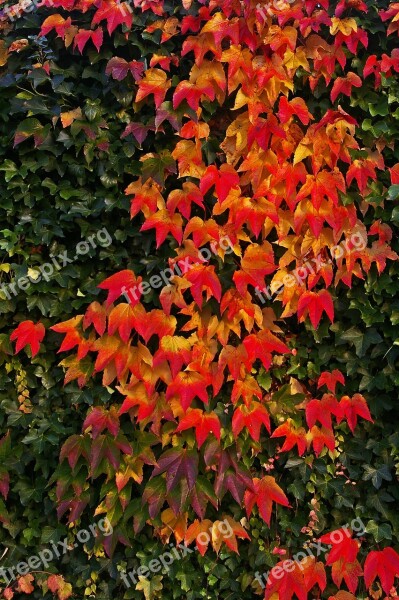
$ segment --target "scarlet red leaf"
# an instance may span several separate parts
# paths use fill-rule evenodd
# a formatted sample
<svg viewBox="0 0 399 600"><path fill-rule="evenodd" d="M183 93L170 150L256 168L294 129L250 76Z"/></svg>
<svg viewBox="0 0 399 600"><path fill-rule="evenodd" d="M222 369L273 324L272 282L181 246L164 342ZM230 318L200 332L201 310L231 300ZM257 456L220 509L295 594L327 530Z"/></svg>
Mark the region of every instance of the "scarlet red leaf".
<svg viewBox="0 0 399 600"><path fill-rule="evenodd" d="M322 372L318 380L318 389L325 384L329 390L334 394L335 394L336 385L339 381L343 386L345 383L345 379L342 373L339 370L335 369L330 373L326 371Z"/></svg>
<svg viewBox="0 0 399 600"><path fill-rule="evenodd" d="M262 423L270 433L270 417L265 407L261 404L257 402L253 402L250 408L243 406L237 408L234 413L232 421L232 432L236 438L245 426L248 430L250 435L255 441L259 441Z"/></svg>
<svg viewBox="0 0 399 600"><path fill-rule="evenodd" d="M334 308L332 299L329 293L325 290L321 290L320 292L314 292L310 291L304 292L300 298L298 305L298 318L300 322L304 321L306 316L309 315L312 325L316 330L322 316L322 312L325 311L330 320L334 321Z"/></svg>
<svg viewBox="0 0 399 600"><path fill-rule="evenodd" d="M359 416L373 423L366 401L363 396L359 394L355 394L352 398L345 396L342 397L339 403L341 414L338 422L344 418L347 420L349 427L353 433L355 428L357 424L357 420L358 416Z"/></svg>
<svg viewBox="0 0 399 600"><path fill-rule="evenodd" d="M364 576L366 587L369 588L374 580L379 577L384 592L388 595L394 584L395 577L399 577L399 554L392 548L388 547L380 551L371 551L367 557L364 566Z"/></svg>
<svg viewBox="0 0 399 600"><path fill-rule="evenodd" d="M214 412L206 413L199 409L189 409L187 413L180 421L176 431L178 432L186 430L191 428L195 428L195 432L198 448L202 446L209 434L212 432L219 441L221 428L219 419Z"/></svg>
<svg viewBox="0 0 399 600"><path fill-rule="evenodd" d="M98 7L93 17L92 24L97 24L104 20L107 22L107 28L109 35L120 25L124 24L130 30L132 26L132 10L128 3L129 2L118 2L115 0L100 0Z"/></svg>
<svg viewBox="0 0 399 600"><path fill-rule="evenodd" d="M39 352L40 344L44 338L45 334L45 329L42 323L35 324L31 319L20 323L10 336L11 341L16 341L16 353L29 344L31 351L33 357Z"/></svg>
<svg viewBox="0 0 399 600"><path fill-rule="evenodd" d="M105 279L98 287L108 291L108 296L106 302L106 307L111 304L123 294L127 295L132 306L138 303L141 295L140 285L142 278L140 277L136 278L135 274L129 270L123 270Z"/></svg>

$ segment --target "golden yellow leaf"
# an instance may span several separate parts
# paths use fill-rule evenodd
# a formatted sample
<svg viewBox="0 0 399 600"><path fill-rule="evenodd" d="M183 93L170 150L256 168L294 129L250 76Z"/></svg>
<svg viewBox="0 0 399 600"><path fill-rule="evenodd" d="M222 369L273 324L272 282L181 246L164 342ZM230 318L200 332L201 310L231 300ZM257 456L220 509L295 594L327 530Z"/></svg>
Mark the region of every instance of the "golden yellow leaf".
<svg viewBox="0 0 399 600"><path fill-rule="evenodd" d="M313 155L313 148L311 148L307 145L300 143L295 151L294 160L293 164L295 165L300 162L304 160L306 158Z"/></svg>
<svg viewBox="0 0 399 600"><path fill-rule="evenodd" d="M357 24L354 18L350 18L340 19L336 17L332 17L332 24L330 27L330 32L333 36L338 33L338 31L342 32L344 36L348 36L353 32L351 31L357 32Z"/></svg>

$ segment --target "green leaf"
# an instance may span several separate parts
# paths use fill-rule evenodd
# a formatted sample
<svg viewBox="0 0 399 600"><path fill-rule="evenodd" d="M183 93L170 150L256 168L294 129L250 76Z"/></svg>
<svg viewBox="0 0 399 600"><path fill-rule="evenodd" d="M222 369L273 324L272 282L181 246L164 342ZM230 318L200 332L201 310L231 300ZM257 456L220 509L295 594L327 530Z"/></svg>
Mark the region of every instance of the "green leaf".
<svg viewBox="0 0 399 600"><path fill-rule="evenodd" d="M355 346L356 354L361 359L366 353L370 346L374 344L378 344L382 342L382 338L375 328L367 329L365 333L362 333L357 327L352 327L339 335L339 343L346 341L351 343Z"/></svg>
<svg viewBox="0 0 399 600"><path fill-rule="evenodd" d="M150 178L151 178L160 185L163 186L165 182L165 178L167 174L176 174L176 163L175 161L168 151L163 151L161 154L153 158L148 159L143 162L142 173L142 178L143 182Z"/></svg>
<svg viewBox="0 0 399 600"><path fill-rule="evenodd" d="M387 465L383 465L378 468L371 467L370 465L363 465L364 473L362 479L366 481L371 480L373 485L376 489L380 488L383 480L392 481L392 476L389 468Z"/></svg>
<svg viewBox="0 0 399 600"><path fill-rule="evenodd" d="M375 542L379 543L384 540L392 540L392 530L391 526L387 523L378 524L374 520L370 520L367 524L365 529L367 533L373 535Z"/></svg>
<svg viewBox="0 0 399 600"><path fill-rule="evenodd" d="M387 199L391 201L398 199L399 195L399 185L397 184L390 186L387 193ZM399 207L395 207L396 209Z"/></svg>

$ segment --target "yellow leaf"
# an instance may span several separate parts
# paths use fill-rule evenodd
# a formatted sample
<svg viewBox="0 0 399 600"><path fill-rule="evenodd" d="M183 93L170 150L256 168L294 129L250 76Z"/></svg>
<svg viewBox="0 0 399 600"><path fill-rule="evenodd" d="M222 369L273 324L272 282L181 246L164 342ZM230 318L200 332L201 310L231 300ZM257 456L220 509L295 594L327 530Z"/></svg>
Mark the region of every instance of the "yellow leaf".
<svg viewBox="0 0 399 600"><path fill-rule="evenodd" d="M40 276L40 272L32 268L28 268L27 276L31 279L35 280L36 281Z"/></svg>
<svg viewBox="0 0 399 600"><path fill-rule="evenodd" d="M332 17L332 24L330 27L330 32L333 36L338 33L338 31L342 32L344 36L348 36L353 32L351 31L357 32L357 24L354 18L350 18L340 19L336 17Z"/></svg>
<svg viewBox="0 0 399 600"><path fill-rule="evenodd" d="M294 160L293 164L295 165L300 162L304 160L306 158L313 155L313 150L304 144L300 143L295 151Z"/></svg>
<svg viewBox="0 0 399 600"><path fill-rule="evenodd" d="M153 600L159 596L159 591L163 589L162 581L162 577L158 575L150 577L152 579L148 579L145 577L139 575L139 582L136 586L136 590L144 591L145 600Z"/></svg>
<svg viewBox="0 0 399 600"><path fill-rule="evenodd" d="M289 69L296 69L301 66L308 71L310 70L308 62L306 58L304 48L298 48L294 54L290 49L287 49L284 55L284 60L283 64Z"/></svg>
<svg viewBox="0 0 399 600"><path fill-rule="evenodd" d="M4 40L0 40L0 66L4 66L7 62L8 56L9 53Z"/></svg>

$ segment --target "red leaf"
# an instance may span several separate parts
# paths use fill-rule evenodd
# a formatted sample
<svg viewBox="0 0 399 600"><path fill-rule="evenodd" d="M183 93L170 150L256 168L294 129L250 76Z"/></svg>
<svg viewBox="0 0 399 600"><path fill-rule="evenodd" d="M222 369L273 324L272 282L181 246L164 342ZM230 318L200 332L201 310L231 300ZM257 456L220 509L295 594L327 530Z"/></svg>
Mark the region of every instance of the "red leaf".
<svg viewBox="0 0 399 600"><path fill-rule="evenodd" d="M373 423L366 401L363 396L359 394L355 394L352 398L345 396L342 397L339 404L341 412L341 416L338 421L339 422L345 417L347 421L349 426L353 434L355 428L357 424L357 420L358 416L359 416Z"/></svg>
<svg viewBox="0 0 399 600"><path fill-rule="evenodd" d="M193 182L184 182L182 190L174 190L169 193L166 204L169 211L174 212L178 209L178 210L186 219L190 219L192 206L193 202L202 209L204 209L203 196L198 187Z"/></svg>
<svg viewBox="0 0 399 600"><path fill-rule="evenodd" d="M115 438L118 434L120 426L118 415L118 411L116 407L112 407L108 410L99 406L93 408L89 413L84 422L82 429L83 433L87 428L91 427L92 437L95 438L106 428Z"/></svg>
<svg viewBox="0 0 399 600"><path fill-rule="evenodd" d="M104 334L106 327L106 318L107 312L105 308L96 301L92 302L86 310L85 315L83 321L83 330L87 329L89 326L93 324L96 331L100 336Z"/></svg>
<svg viewBox="0 0 399 600"><path fill-rule="evenodd" d="M220 437L221 429L219 419L214 412L206 413L200 409L189 409L187 413L180 421L176 432L184 431L191 428L195 428L196 440L199 448L201 447L210 433L214 434L216 438L220 441Z"/></svg>
<svg viewBox="0 0 399 600"><path fill-rule="evenodd" d="M313 427L317 421L329 430L332 426L331 414L335 415L339 421L342 417L342 411L335 396L331 394L324 394L322 400L312 399L306 405L306 420L309 428Z"/></svg>
<svg viewBox="0 0 399 600"><path fill-rule="evenodd" d="M345 562L351 563L356 560L359 548L359 541L352 539L352 534L350 530L346 528L341 528L328 533L320 537L320 542L333 546L328 555L326 564L331 565L335 562L339 561L343 558Z"/></svg>
<svg viewBox="0 0 399 600"><path fill-rule="evenodd" d="M277 428L273 433L271 437L273 438L280 437L286 437L284 444L280 451L285 452L291 450L297 444L299 456L302 456L306 449L307 445L307 441L305 429L302 427L296 428L293 423L289 418L288 420Z"/></svg>
<svg viewBox="0 0 399 600"><path fill-rule="evenodd" d="M46 36L51 30L55 29L57 33L60 37L64 38L65 34L65 30L71 26L72 22L69 16L66 20L59 14L53 14L45 19L42 24L39 36Z"/></svg>
<svg viewBox="0 0 399 600"><path fill-rule="evenodd" d="M333 431L331 429L324 427L320 428L314 425L308 435L313 446L314 451L317 457L319 455L325 446L332 452L334 451L335 447L335 439Z"/></svg>
<svg viewBox="0 0 399 600"><path fill-rule="evenodd" d="M132 329L135 327L136 319L134 310L130 304L126 303L120 303L113 308L109 316L108 327L108 332L111 336L114 335L115 331L118 331L120 338L126 343L128 344Z"/></svg>
<svg viewBox="0 0 399 600"><path fill-rule="evenodd" d="M137 304L141 295L140 286L142 279L141 277L136 278L135 274L130 270L123 270L105 279L102 283L97 286L101 289L108 290L108 296L106 302L106 306L108 306L114 302L118 298L125 293L129 296L129 301L133 306Z"/></svg>
<svg viewBox="0 0 399 600"><path fill-rule="evenodd" d="M92 30L91 37L92 41L98 52L100 51L103 41L103 29L101 28L96 28L93 32Z"/></svg>
<svg viewBox="0 0 399 600"><path fill-rule="evenodd" d="M364 566L364 576L366 587L369 588L378 575L384 592L388 595L394 584L394 579L399 576L399 556L393 548L388 547L381 551L371 551L367 557Z"/></svg>
<svg viewBox="0 0 399 600"><path fill-rule="evenodd" d="M353 86L358 88L362 86L362 81L359 76L352 72L348 72L346 77L339 77L335 79L331 94L331 101L334 102L339 94L344 94L348 96L351 96Z"/></svg>
<svg viewBox="0 0 399 600"><path fill-rule="evenodd" d="M305 585L304 573L301 568L301 564L295 561L288 561L290 564L288 569L286 569L286 561L282 561L281 561L271 570L265 592L265 600L277 597L282 600L291 600L295 596L300 600L308 600L308 590Z"/></svg>
<svg viewBox="0 0 399 600"><path fill-rule="evenodd" d="M231 190L239 185L239 177L235 169L230 165L226 164L222 164L219 171L215 165L209 166L201 178L200 183L200 191L204 196L212 186L215 186L215 191L220 203L223 202L226 198Z"/></svg>
<svg viewBox="0 0 399 600"><path fill-rule="evenodd" d="M266 370L269 369L272 361L272 352L277 352L282 354L290 352L290 349L280 340L267 329L263 329L256 334L251 334L244 339L243 344L247 351L249 364L253 363L255 359L259 358L262 362Z"/></svg>
<svg viewBox="0 0 399 600"><path fill-rule="evenodd" d="M38 354L40 348L40 344L44 338L45 334L45 329L42 323L34 324L31 320L27 320L20 323L10 336L11 341L17 340L16 347L16 354L27 345L30 345L31 352L33 357Z"/></svg>
<svg viewBox="0 0 399 600"><path fill-rule="evenodd" d="M313 120L314 118L309 111L303 98L294 98L289 102L285 96L281 96L279 104L279 109L278 116L282 124L288 122L290 118L294 115L296 115L304 125L308 125L311 119Z"/></svg>
<svg viewBox="0 0 399 600"><path fill-rule="evenodd" d="M103 31L101 27L94 30L90 30L80 29L74 38L74 48L78 47L79 52L82 54L84 48L89 39L91 39L96 48L99 53L103 42Z"/></svg>
<svg viewBox="0 0 399 600"><path fill-rule="evenodd" d="M149 95L153 95L154 97L155 107L158 109L164 100L167 91L171 86L171 81L167 79L167 76L165 72L159 69L153 68L149 68L145 73L144 77L140 80L135 102L139 102Z"/></svg>
<svg viewBox="0 0 399 600"><path fill-rule="evenodd" d="M342 558L339 561L334 563L332 567L332 578L336 586L340 588L343 578L350 592L355 593L358 585L358 580L363 572L361 566L357 560L353 562L349 562Z"/></svg>
<svg viewBox="0 0 399 600"><path fill-rule="evenodd" d="M92 22L92 25L100 23L102 20L106 20L107 24L107 29L110 36L117 26L124 24L130 31L132 25L132 10L127 2L118 2L114 0L101 0L98 8L94 15Z"/></svg>
<svg viewBox="0 0 399 600"><path fill-rule="evenodd" d="M185 275L185 279L191 283L190 291L195 301L199 308L202 308L203 300L203 292L206 291L206 300L208 301L212 296L215 297L218 302L220 302L222 290L221 285L217 276L215 273L215 267L212 265L207 266L205 265L198 264L192 265Z"/></svg>
<svg viewBox="0 0 399 600"><path fill-rule="evenodd" d="M298 302L298 316L299 322L303 322L308 314L315 330L317 328L324 310L332 322L334 319L334 308L332 299L329 293L325 290L321 290L320 292L307 291L303 293Z"/></svg>
<svg viewBox="0 0 399 600"><path fill-rule="evenodd" d="M209 384L208 380L202 375L198 373L188 371L184 371L177 374L177 375L168 387L166 394L166 399L168 400L175 396L179 399L183 408L186 411L191 404L194 398L197 397L201 399L205 404L208 404L208 395L206 388Z"/></svg>
<svg viewBox="0 0 399 600"><path fill-rule="evenodd" d="M258 507L260 515L270 527L270 522L273 502L281 505L287 507L289 506L289 502L283 491L276 482L274 477L266 476L262 479L255 479L253 480L255 491L247 490L244 497L244 502L248 518L249 518L255 503Z"/></svg>
<svg viewBox="0 0 399 600"><path fill-rule="evenodd" d="M178 243L181 244L183 236L182 228L183 222L181 215L177 213L171 214L169 210L163 209L158 211L153 215L147 219L139 231L145 231L154 227L156 231L156 245L157 249L165 240L168 234L171 233Z"/></svg>
<svg viewBox="0 0 399 600"><path fill-rule="evenodd" d="M339 370L335 369L330 373L326 371L322 372L318 380L318 389L325 384L329 390L335 395L335 392L337 381L343 385L345 384L345 379L343 374Z"/></svg>
<svg viewBox="0 0 399 600"><path fill-rule="evenodd" d="M236 438L245 426L248 430L250 435L255 441L259 441L262 423L270 433L270 417L265 407L261 404L257 402L253 402L250 408L243 406L237 408L234 413L232 421L232 429L234 437Z"/></svg>
<svg viewBox="0 0 399 600"><path fill-rule="evenodd" d="M197 111L199 107L200 100L205 96L212 102L215 98L215 93L214 89L210 83L204 82L200 85L198 83L194 83L184 80L179 82L173 94L173 108L176 110L184 99L186 100L188 105L194 110Z"/></svg>

